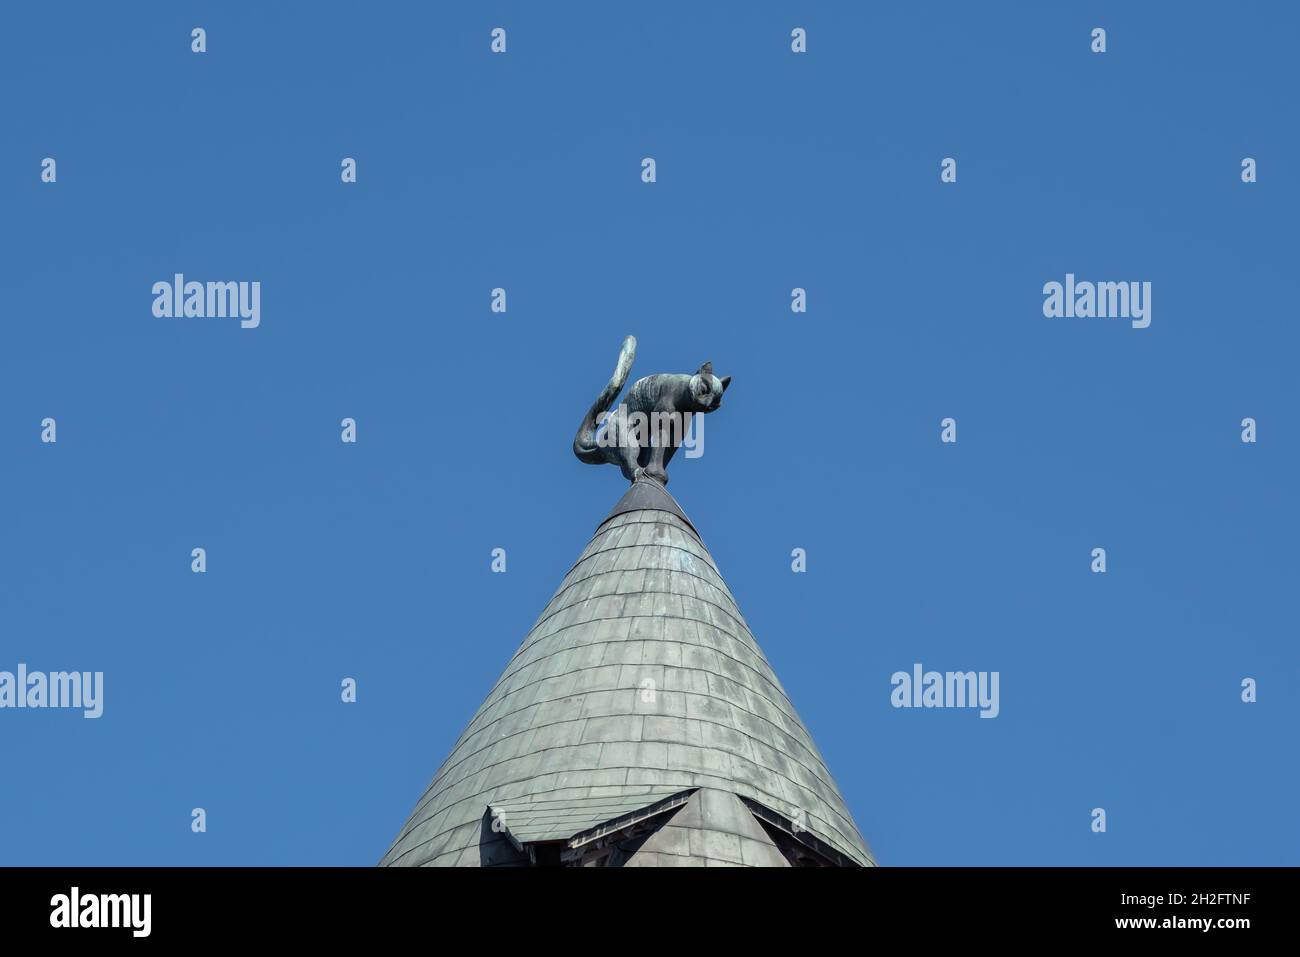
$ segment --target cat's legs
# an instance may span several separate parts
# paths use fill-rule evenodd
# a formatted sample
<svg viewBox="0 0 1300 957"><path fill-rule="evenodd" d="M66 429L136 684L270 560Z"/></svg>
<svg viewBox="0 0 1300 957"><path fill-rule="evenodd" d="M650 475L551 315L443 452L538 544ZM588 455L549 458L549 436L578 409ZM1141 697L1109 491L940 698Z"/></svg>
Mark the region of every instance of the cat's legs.
<svg viewBox="0 0 1300 957"><path fill-rule="evenodd" d="M662 462L662 466L665 472L673 456L677 450L677 446L669 445L664 451Z"/></svg>
<svg viewBox="0 0 1300 957"><path fill-rule="evenodd" d="M644 474L666 486L668 482L668 477L666 471L666 464L673 451L673 447L670 443L672 438L669 428L662 425L650 450L647 464L644 470Z"/></svg>
<svg viewBox="0 0 1300 957"><path fill-rule="evenodd" d="M622 474L630 481L635 481L642 471L638 461L640 449L632 435L624 435L622 443L618 446L619 463Z"/></svg>

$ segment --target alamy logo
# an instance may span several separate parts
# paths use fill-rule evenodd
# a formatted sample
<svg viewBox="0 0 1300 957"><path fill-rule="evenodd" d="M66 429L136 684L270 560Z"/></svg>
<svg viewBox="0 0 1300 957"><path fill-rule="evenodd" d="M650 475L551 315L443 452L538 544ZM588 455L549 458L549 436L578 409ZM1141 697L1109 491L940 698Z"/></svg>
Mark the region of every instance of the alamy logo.
<svg viewBox="0 0 1300 957"><path fill-rule="evenodd" d="M598 420L595 441L598 448L617 448L629 442L639 448L659 447L661 441L668 447L681 448L687 459L700 458L704 453L704 413L669 411L654 411L648 414L641 411L629 412L626 403L621 403L616 409L601 415Z"/></svg>
<svg viewBox="0 0 1300 957"><path fill-rule="evenodd" d="M151 932L151 894L81 894L78 887L73 886L68 894L56 894L51 899L50 926L56 928L130 928L134 937L148 937Z"/></svg>
<svg viewBox="0 0 1300 957"><path fill-rule="evenodd" d="M1043 315L1050 318L1129 318L1133 328L1147 328L1151 322L1151 281L1107 282L1076 281L1074 273L1066 273L1065 284L1051 280L1043 286L1044 301Z"/></svg>
<svg viewBox="0 0 1300 957"><path fill-rule="evenodd" d="M183 274L175 274L173 282L161 281L153 283L152 292L155 297L152 309L154 317L164 318L181 317L206 318L241 318L241 328L257 328L260 323L260 281L214 282L185 281Z"/></svg>
<svg viewBox="0 0 1300 957"><path fill-rule="evenodd" d="M0 708L63 708L83 710L83 718L98 719L103 712L103 672L28 672L25 663L18 663L17 672L0 671Z"/></svg>
<svg viewBox="0 0 1300 957"><path fill-rule="evenodd" d="M911 673L900 671L891 675L891 684L895 687L891 694L891 703L894 708L980 708L980 718L996 718L1000 712L999 697L1000 672L923 672L921 663L915 663Z"/></svg>

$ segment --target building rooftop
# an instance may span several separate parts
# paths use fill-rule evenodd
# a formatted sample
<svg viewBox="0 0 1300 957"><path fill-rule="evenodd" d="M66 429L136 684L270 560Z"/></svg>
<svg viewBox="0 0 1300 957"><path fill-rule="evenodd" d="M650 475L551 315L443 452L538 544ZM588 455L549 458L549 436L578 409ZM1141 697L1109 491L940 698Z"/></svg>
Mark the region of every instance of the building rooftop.
<svg viewBox="0 0 1300 957"><path fill-rule="evenodd" d="M563 864L594 866L675 865L863 866L875 864L820 754L756 642L705 545L682 509L660 484L646 478L633 483L600 526L518 648L412 812L380 864L481 866Z"/></svg>

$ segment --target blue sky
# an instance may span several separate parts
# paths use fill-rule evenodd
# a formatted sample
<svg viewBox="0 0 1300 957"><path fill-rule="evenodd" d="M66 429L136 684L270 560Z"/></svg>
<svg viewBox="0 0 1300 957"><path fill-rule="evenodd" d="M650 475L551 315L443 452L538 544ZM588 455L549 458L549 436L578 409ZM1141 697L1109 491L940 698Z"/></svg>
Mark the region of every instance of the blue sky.
<svg viewBox="0 0 1300 957"><path fill-rule="evenodd" d="M734 380L698 460L674 460L671 491L696 523L882 864L1296 864L1300 656L1296 652L1297 511L1295 9L1267 4L788 4L257 4L15 5L0 36L0 77L9 91L0 161L5 320L0 326L0 669L103 670L105 714L0 710L2 864L369 864L378 860L513 650L624 485L616 470L580 465L568 443L629 332L641 342L634 375L695 369L705 358ZM890 708L890 675L918 663L939 670L1000 671L1001 714ZM179 271L196 280L260 280L262 325L153 317L151 285ZM1152 324L1044 317L1042 286L1065 277L1152 282ZM358 703L339 703L341 677L358 679ZM488 53L494 26L508 29L508 54ZM357 445L339 442L342 417L358 420ZM808 29L808 54L789 52L794 26ZM207 28L208 53L190 53L192 27ZM340 183L342 157L357 158L358 183ZM190 573L192 547L207 548L208 573ZM208 810L208 833L190 833L192 807ZM791 548L807 549L808 573L790 573ZM938 441L945 416L958 420L957 445ZM58 444L39 442L44 417L58 420ZM1239 701L1244 676L1258 679L1258 703ZM807 314L789 311L794 286L808 289ZM508 574L488 570L496 546L508 549ZM1240 182L1244 156L1258 159L1258 183ZM1096 546L1108 549L1107 574L1088 571ZM1108 30L1106 54L1088 50L1094 26ZM938 180L946 156L958 159L958 183ZM508 290L508 313L488 311L496 286ZM1239 441L1245 416L1258 420L1259 442ZM45 156L57 158L57 183L39 182ZM657 183L640 182L644 156L657 159ZM1096 806L1107 809L1107 834L1089 830Z"/></svg>

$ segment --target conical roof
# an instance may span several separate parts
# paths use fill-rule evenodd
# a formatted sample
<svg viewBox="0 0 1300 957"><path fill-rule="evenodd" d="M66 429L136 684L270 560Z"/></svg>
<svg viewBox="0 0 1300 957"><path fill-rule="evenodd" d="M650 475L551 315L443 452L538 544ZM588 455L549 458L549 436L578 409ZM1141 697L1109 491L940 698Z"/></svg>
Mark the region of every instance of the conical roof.
<svg viewBox="0 0 1300 957"><path fill-rule="evenodd" d="M681 508L657 481L636 481L601 525L525 638L412 812L380 864L478 866L558 863L631 866L652 864L865 865L875 864L821 756L746 624L705 545Z"/></svg>

